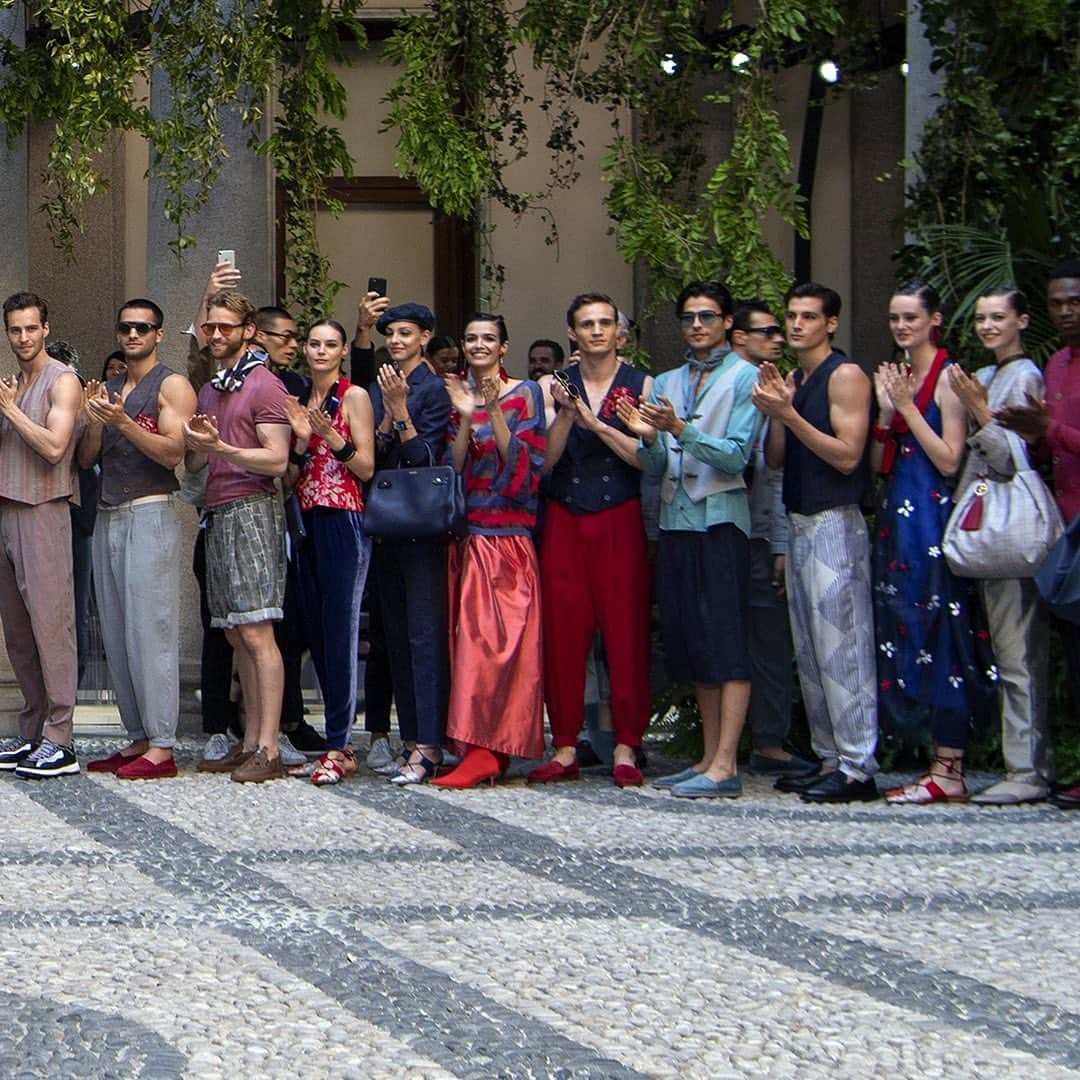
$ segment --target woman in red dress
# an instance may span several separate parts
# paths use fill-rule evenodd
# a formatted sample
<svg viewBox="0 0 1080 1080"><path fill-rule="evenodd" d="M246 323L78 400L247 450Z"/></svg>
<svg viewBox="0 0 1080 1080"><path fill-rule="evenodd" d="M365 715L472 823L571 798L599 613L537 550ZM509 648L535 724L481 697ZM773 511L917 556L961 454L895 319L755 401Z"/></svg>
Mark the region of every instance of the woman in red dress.
<svg viewBox="0 0 1080 1080"><path fill-rule="evenodd" d="M453 408L449 437L455 468L463 476L468 508L468 536L451 554L450 652L451 656L451 690L447 734L465 753L459 766L431 782L437 787L465 788L496 779L505 769L511 755L533 758L543 756L543 693L538 563L531 535L535 524L539 482L545 450L543 397L537 382L508 378L500 363L509 346L503 317L482 312L468 320L463 340L468 376L445 379Z"/></svg>

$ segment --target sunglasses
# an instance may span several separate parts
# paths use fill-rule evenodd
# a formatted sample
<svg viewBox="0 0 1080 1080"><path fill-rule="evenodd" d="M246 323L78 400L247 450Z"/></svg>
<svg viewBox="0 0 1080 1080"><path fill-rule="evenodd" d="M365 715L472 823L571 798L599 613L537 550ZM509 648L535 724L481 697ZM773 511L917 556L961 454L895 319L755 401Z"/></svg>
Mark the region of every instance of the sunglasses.
<svg viewBox="0 0 1080 1080"><path fill-rule="evenodd" d="M116 325L116 332L121 335L126 336L133 331L140 336L144 336L159 328L158 324L149 323L144 321L118 321Z"/></svg>
<svg viewBox="0 0 1080 1080"><path fill-rule="evenodd" d="M692 326L696 320L700 322L702 326L707 327L712 326L715 322L724 317L721 313L710 311L687 311L679 314L678 318L683 327L688 328Z"/></svg>
<svg viewBox="0 0 1080 1080"><path fill-rule="evenodd" d="M751 327L746 329L745 333L754 333L759 334L766 338L770 338L776 336L784 336L784 331L779 325L774 324L761 327Z"/></svg>
<svg viewBox="0 0 1080 1080"><path fill-rule="evenodd" d="M578 389L569 379L565 372L557 369L552 373L552 377L570 397L574 400L580 399L580 393Z"/></svg>
<svg viewBox="0 0 1080 1080"><path fill-rule="evenodd" d="M204 322L200 328L207 337L211 337L216 330L224 336L228 336L233 330L243 327L245 323Z"/></svg>

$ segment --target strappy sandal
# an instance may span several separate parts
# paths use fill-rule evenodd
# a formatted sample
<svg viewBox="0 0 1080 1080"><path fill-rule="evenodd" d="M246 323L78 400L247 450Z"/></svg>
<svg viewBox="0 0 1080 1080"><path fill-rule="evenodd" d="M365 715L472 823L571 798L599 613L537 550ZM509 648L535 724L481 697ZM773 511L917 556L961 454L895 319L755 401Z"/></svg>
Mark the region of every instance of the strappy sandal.
<svg viewBox="0 0 1080 1080"><path fill-rule="evenodd" d="M323 786L337 784L347 776L355 773L357 769L355 755L351 747L343 750L332 750L328 751L320 757L317 765L311 775L311 782L317 786Z"/></svg>
<svg viewBox="0 0 1080 1080"><path fill-rule="evenodd" d="M950 778L958 778L963 788L962 792L950 794L945 792L935 780L931 771L907 785L889 790L883 793L884 801L894 805L927 805L935 803L961 803L969 801L969 793L963 773L962 758L950 758L935 756L933 765L941 767L941 771Z"/></svg>
<svg viewBox="0 0 1080 1080"><path fill-rule="evenodd" d="M411 753L405 766L395 775L389 777L389 781L398 786L402 786L420 784L437 775L442 763L441 751L437 760L432 760L426 756L424 749L439 749L429 747L423 749L418 745Z"/></svg>

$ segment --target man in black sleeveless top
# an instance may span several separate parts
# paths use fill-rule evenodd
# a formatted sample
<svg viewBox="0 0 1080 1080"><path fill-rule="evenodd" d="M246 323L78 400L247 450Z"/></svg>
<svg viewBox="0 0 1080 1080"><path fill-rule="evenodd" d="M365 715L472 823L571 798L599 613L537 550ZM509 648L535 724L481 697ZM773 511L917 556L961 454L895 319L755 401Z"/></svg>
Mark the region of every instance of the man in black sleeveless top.
<svg viewBox="0 0 1080 1080"><path fill-rule="evenodd" d="M833 289L807 282L791 289L785 299L788 343L798 358L800 368L784 379L773 363L763 363L752 400L771 419L765 455L770 468L784 468L783 494L789 522L788 601L801 686L815 751L822 760L822 775L808 778L782 777L776 784L782 790L799 791L808 802L848 802L875 799L877 713L873 618L869 574L869 539L860 505L868 483L867 437L870 423L871 385L864 372L831 346L842 302Z"/></svg>
<svg viewBox="0 0 1080 1080"><path fill-rule="evenodd" d="M89 426L79 446L79 465L86 469L99 462L103 476L93 543L94 578L106 656L122 719L131 741L127 747L109 757L89 763L88 770L112 772L122 779L160 779L177 775L172 753L179 711L179 559L180 528L173 497L178 485L174 470L184 455L183 423L192 417L197 399L188 380L159 363L156 350L163 335L161 309L150 300L138 299L127 302L117 316L117 337L127 365L127 373L104 385L90 383L85 409Z"/></svg>

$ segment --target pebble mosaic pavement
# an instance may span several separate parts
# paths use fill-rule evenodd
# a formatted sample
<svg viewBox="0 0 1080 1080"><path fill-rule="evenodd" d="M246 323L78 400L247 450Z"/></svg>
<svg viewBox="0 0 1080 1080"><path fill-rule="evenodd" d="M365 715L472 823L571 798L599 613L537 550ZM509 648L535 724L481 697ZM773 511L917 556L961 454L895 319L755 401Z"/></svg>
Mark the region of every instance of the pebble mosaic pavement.
<svg viewBox="0 0 1080 1080"><path fill-rule="evenodd" d="M398 790L370 773L328 790L295 780L248 788L192 771L198 744L184 740L177 780L135 783L98 775L35 783L0 775L1 1077L798 1077L1080 1077L1080 817L1045 806L1020 808L809 807L750 777L742 800L688 803L651 790L617 791L601 772L576 783L528 789L518 765L505 785L468 792ZM82 739L81 761L116 748L116 741Z"/></svg>

